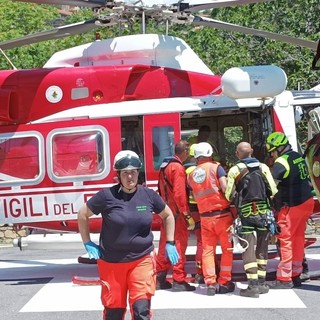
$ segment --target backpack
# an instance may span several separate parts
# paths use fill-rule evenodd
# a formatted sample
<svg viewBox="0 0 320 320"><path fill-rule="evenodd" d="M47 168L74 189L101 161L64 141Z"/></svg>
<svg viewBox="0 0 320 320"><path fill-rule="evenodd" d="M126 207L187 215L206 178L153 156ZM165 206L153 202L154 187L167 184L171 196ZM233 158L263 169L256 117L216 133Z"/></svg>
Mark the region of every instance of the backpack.
<svg viewBox="0 0 320 320"><path fill-rule="evenodd" d="M165 170L168 164L172 162L178 162L179 164L179 161L173 157L165 157L160 167L158 183L158 191L161 197L167 202L167 196L168 188L171 192L173 188L170 182L169 182L165 173ZM161 190L160 185L160 180L163 180L163 184L164 190Z"/></svg>
<svg viewBox="0 0 320 320"><path fill-rule="evenodd" d="M247 167L241 168L237 165L241 173L236 177L235 184L236 193L235 202L235 206L238 208L247 203L254 202L265 201L270 204L271 189L265 177L262 172L261 166L260 162L253 165L255 166L245 164Z"/></svg>

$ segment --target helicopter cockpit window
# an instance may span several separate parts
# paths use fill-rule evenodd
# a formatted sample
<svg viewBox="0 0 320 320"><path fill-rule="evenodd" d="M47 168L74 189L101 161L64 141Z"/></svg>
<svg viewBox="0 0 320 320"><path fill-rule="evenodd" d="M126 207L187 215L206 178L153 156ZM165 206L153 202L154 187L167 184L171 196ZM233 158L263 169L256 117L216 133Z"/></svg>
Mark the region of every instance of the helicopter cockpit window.
<svg viewBox="0 0 320 320"><path fill-rule="evenodd" d="M227 167L228 168L234 165L238 160L238 159L235 153L235 146L242 141L244 136L243 131L244 130L242 126L233 126L231 127L225 127L223 131L224 137L224 144L225 156L224 154L226 168Z"/></svg>
<svg viewBox="0 0 320 320"><path fill-rule="evenodd" d="M152 129L153 149L154 168L155 170L159 170L159 168L164 158L168 156L172 156L174 153L174 130L172 126L166 126L162 127L155 127Z"/></svg>
<svg viewBox="0 0 320 320"><path fill-rule="evenodd" d="M60 133L58 132L52 135L51 153L52 161L52 171L54 180L74 180L93 180L106 174L106 170L110 170L109 162L107 163L105 158L104 141L104 134L98 130L99 131L73 132L66 132Z"/></svg>
<svg viewBox="0 0 320 320"><path fill-rule="evenodd" d="M39 150L43 148L43 143L40 137L34 136L26 136L22 133L18 133L10 136L0 135L0 185L4 185L8 184L13 185L24 185L26 184L31 185L37 183L42 179L44 174L43 165L43 153Z"/></svg>

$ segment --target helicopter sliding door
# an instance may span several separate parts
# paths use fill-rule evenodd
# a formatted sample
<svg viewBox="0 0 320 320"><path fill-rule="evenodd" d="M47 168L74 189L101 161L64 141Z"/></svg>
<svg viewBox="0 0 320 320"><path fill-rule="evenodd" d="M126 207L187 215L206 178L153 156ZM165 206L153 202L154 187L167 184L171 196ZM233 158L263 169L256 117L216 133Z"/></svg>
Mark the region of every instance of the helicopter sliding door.
<svg viewBox="0 0 320 320"><path fill-rule="evenodd" d="M145 180L147 185L151 187L157 185L159 167L165 157L173 155L174 151L174 146L180 139L180 113L171 113L167 114L145 115L143 121L144 143L144 160Z"/></svg>

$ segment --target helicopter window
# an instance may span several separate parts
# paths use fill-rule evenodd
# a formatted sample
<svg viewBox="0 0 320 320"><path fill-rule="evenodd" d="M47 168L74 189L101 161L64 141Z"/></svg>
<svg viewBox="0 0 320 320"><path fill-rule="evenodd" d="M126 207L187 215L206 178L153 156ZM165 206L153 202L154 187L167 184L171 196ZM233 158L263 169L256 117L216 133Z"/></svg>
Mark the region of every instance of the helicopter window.
<svg viewBox="0 0 320 320"><path fill-rule="evenodd" d="M79 132L57 133L52 136L52 156L53 172L54 178L61 179L67 177L82 178L82 180L86 180L90 177L99 176L106 170L103 142L103 136L101 132L97 131L88 131L86 132Z"/></svg>
<svg viewBox="0 0 320 320"><path fill-rule="evenodd" d="M224 127L223 133L224 135L224 142L225 158L225 163L227 167L230 167L234 165L238 159L235 154L235 146L243 140L244 135L242 126L234 126L230 127Z"/></svg>
<svg viewBox="0 0 320 320"><path fill-rule="evenodd" d="M32 184L38 183L44 173L40 174L43 161L40 151L40 142L39 137L33 136L24 136L22 132L9 137L2 135L0 137L0 185L11 184L29 184L33 180ZM43 145L41 147L43 150Z"/></svg>
<svg viewBox="0 0 320 320"><path fill-rule="evenodd" d="M154 170L158 170L162 162L165 157L173 155L174 151L174 130L172 126L166 126L162 127L154 127L152 130L153 148Z"/></svg>

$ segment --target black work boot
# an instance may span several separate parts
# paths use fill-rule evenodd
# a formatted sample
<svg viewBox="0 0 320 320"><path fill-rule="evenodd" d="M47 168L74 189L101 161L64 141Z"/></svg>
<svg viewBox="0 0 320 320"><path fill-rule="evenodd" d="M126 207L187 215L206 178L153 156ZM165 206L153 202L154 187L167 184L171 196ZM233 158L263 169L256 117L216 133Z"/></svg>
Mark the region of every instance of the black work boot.
<svg viewBox="0 0 320 320"><path fill-rule="evenodd" d="M162 272L157 273L156 290L163 290L170 289L172 288L172 284L168 281L166 279L167 273L166 271L162 271Z"/></svg>
<svg viewBox="0 0 320 320"><path fill-rule="evenodd" d="M179 281L173 281L172 287L172 291L176 292L189 291L195 291L196 289L196 287L191 285L185 281L177 282Z"/></svg>
<svg viewBox="0 0 320 320"><path fill-rule="evenodd" d="M228 284L222 285L220 283L218 293L220 294L224 294L232 292L235 290L235 283L230 281L230 282L226 283Z"/></svg>
<svg viewBox="0 0 320 320"><path fill-rule="evenodd" d="M302 285L302 281L300 277L301 276L295 276L297 277L292 277L293 287L301 287Z"/></svg>
<svg viewBox="0 0 320 320"><path fill-rule="evenodd" d="M194 278L194 283L200 284L204 284L205 283L204 278L205 277L201 274L196 274Z"/></svg>
<svg viewBox="0 0 320 320"><path fill-rule="evenodd" d="M249 280L248 285L249 286L245 289L240 289L240 296L246 297L259 298L259 291L258 280Z"/></svg>
<svg viewBox="0 0 320 320"><path fill-rule="evenodd" d="M263 294L268 293L270 288L268 284L265 281L265 279L261 278L257 280L259 281L258 282L259 294Z"/></svg>
<svg viewBox="0 0 320 320"><path fill-rule="evenodd" d="M210 296L214 296L216 293L216 288L215 284L209 284L207 287L207 295Z"/></svg>

